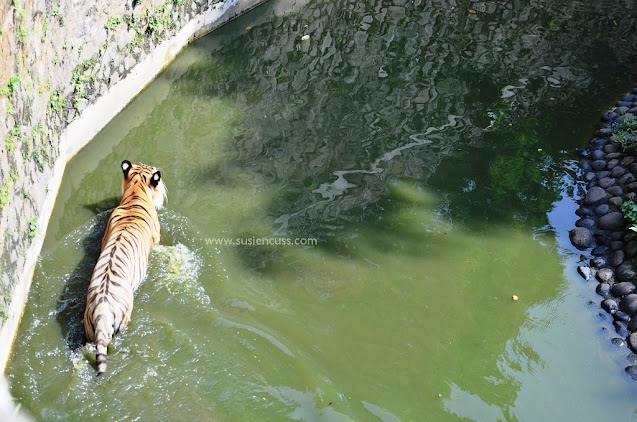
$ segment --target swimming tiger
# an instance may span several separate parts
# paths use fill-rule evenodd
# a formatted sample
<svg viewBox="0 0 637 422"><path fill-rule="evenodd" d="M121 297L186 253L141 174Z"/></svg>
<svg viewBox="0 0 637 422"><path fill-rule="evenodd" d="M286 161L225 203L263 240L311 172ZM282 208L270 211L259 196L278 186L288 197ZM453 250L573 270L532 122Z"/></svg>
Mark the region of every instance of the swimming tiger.
<svg viewBox="0 0 637 422"><path fill-rule="evenodd" d="M109 218L101 246L101 251L88 288L84 323L87 340L96 344L96 353L97 375L103 374L106 369L107 346L113 335L126 329L132 313L134 292L140 285L146 274L151 243L156 245L160 239L160 225L156 210L161 208L166 197L166 188L162 180L160 171L153 166L131 164L127 159L120 164L124 175L123 185L123 196L119 206L115 208Z"/></svg>

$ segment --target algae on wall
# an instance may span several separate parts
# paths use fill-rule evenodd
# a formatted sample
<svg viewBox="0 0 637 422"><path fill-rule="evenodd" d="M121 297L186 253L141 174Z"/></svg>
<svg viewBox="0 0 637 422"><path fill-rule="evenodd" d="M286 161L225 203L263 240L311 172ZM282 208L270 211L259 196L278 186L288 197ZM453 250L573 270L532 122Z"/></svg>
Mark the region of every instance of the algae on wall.
<svg viewBox="0 0 637 422"><path fill-rule="evenodd" d="M14 287L24 274L27 257L35 244L34 240L44 234L38 222L45 198L58 188L47 184L52 179L54 167L61 154L60 136L65 127L79 116L84 109L130 72L132 68L162 41L169 38L194 17L217 5L218 0L127 0L123 2L100 0L90 2L30 0L13 0L0 3L0 134L2 154L0 158L0 231L3 237L0 247L0 327L6 318Z"/></svg>

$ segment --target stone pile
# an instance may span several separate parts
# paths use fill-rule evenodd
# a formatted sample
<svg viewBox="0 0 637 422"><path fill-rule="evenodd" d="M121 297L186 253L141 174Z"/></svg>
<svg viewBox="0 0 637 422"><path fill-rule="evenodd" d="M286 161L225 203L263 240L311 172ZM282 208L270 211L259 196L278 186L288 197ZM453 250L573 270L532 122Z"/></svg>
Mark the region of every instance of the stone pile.
<svg viewBox="0 0 637 422"><path fill-rule="evenodd" d="M625 138L620 132L621 121L637 117L637 88L618 102L616 109L603 114L603 127L597 131L595 138L590 141L588 150L582 151L583 158L579 163L587 188L586 194L580 201L580 207L575 211L579 218L570 234L571 243L581 250L589 250L593 257L588 264L584 262L577 270L587 280L594 278L599 282L595 291L602 297L601 307L613 316L613 325L619 337L613 339L613 343L621 345L627 344L633 352L637 353L637 269L633 261L637 258L637 232L630 230L621 208L626 201L637 201L637 169L636 150L634 146L625 147L618 141ZM634 364L625 369L637 381L637 355L631 354L628 359Z"/></svg>

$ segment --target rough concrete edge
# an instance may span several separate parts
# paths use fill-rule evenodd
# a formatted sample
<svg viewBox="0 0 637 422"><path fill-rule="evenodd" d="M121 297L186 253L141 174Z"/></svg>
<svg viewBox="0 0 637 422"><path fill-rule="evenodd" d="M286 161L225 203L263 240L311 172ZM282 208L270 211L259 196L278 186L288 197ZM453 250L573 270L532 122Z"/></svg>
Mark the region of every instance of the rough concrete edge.
<svg viewBox="0 0 637 422"><path fill-rule="evenodd" d="M189 43L263 3L268 0L228 0L216 4L210 9L195 17L174 36L158 45L147 57L136 65L128 76L113 86L93 104L87 107L79 117L66 127L61 136L60 142L61 148L60 155L54 168L53 177L48 183L51 189L46 198L38 219L39 233L36 237L25 264L25 269L13 292L13 297L8 311L9 317L0 330L0 371L4 373L8 362L27 298L35 268L43 243L46 231L68 161L85 146L151 82Z"/></svg>

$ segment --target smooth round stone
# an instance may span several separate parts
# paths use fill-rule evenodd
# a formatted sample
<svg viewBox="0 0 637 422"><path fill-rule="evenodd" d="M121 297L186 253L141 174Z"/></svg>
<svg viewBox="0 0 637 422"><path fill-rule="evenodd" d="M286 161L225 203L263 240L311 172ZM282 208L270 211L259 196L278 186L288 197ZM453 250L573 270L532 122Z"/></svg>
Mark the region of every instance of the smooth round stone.
<svg viewBox="0 0 637 422"><path fill-rule="evenodd" d="M631 318L631 319L628 323L628 329L632 332L633 332L637 331L637 318Z"/></svg>
<svg viewBox="0 0 637 422"><path fill-rule="evenodd" d="M610 244L610 250L614 252L622 249L622 248L624 244L622 241L618 241L612 241Z"/></svg>
<svg viewBox="0 0 637 422"><path fill-rule="evenodd" d="M611 289L612 294L619 297L627 295L631 293L635 290L636 286L633 283L629 282L621 282L613 285Z"/></svg>
<svg viewBox="0 0 637 422"><path fill-rule="evenodd" d="M616 277L621 281L630 281L635 280L637 273L633 264L629 261L625 261L617 267L616 272Z"/></svg>
<svg viewBox="0 0 637 422"><path fill-rule="evenodd" d="M606 153L611 153L618 152L618 146L615 144L614 144L610 143L612 144L607 144L603 147L603 151ZM611 130L610 134L611 132L612 134L612 129L608 128L606 128Z"/></svg>
<svg viewBox="0 0 637 422"><path fill-rule="evenodd" d="M637 351L637 333L633 332L628 337L628 342L630 347L633 351Z"/></svg>
<svg viewBox="0 0 637 422"><path fill-rule="evenodd" d="M623 238L623 239L625 242L629 242L635 240L637 240L637 232L635 232L631 230L631 231L626 232Z"/></svg>
<svg viewBox="0 0 637 422"><path fill-rule="evenodd" d="M611 343L616 346L620 347L624 347L626 345L626 341L624 338L620 338L619 337L611 339Z"/></svg>
<svg viewBox="0 0 637 422"><path fill-rule="evenodd" d="M629 169L631 173L636 173L637 171L637 162L635 162L629 165Z"/></svg>
<svg viewBox="0 0 637 422"><path fill-rule="evenodd" d="M602 245L598 245L600 246L596 246L591 252L592 255L597 256L601 256L606 255L610 253L610 250L608 246Z"/></svg>
<svg viewBox="0 0 637 422"><path fill-rule="evenodd" d="M603 151L599 150L594 150L591 155L591 159L595 161L597 160L601 160L605 159L606 154Z"/></svg>
<svg viewBox="0 0 637 422"><path fill-rule="evenodd" d="M623 200L621 197L621 193L620 195L613 197L608 200L608 203L613 206L618 207L622 205L624 201Z"/></svg>
<svg viewBox="0 0 637 422"><path fill-rule="evenodd" d="M594 239L592 234L589 229L582 227L577 227L569 232L569 237L572 244L577 248L582 250L590 248L594 243Z"/></svg>
<svg viewBox="0 0 637 422"><path fill-rule="evenodd" d="M608 196L607 192L599 186L596 186L589 189L584 199L584 203L588 205L592 204L607 198Z"/></svg>
<svg viewBox="0 0 637 422"><path fill-rule="evenodd" d="M613 167L611 171L610 176L616 178L623 176L626 172L626 169L623 167L619 165Z"/></svg>
<svg viewBox="0 0 637 422"><path fill-rule="evenodd" d="M628 192L633 192L637 191L637 182L633 182L626 184L626 186L625 187Z"/></svg>
<svg viewBox="0 0 637 422"><path fill-rule="evenodd" d="M629 313L630 315L634 315L637 311L637 294L632 293L622 298L619 304L619 308L625 312ZM605 300L610 300L609 298Z"/></svg>
<svg viewBox="0 0 637 422"><path fill-rule="evenodd" d="M620 165L624 167L626 167L633 163L635 161L635 157L633 156L626 156L620 160Z"/></svg>
<svg viewBox="0 0 637 422"><path fill-rule="evenodd" d="M615 231L611 233L610 238L610 239L614 241L617 240L622 240L623 238L624 232L622 231Z"/></svg>
<svg viewBox="0 0 637 422"><path fill-rule="evenodd" d="M631 319L630 315L622 311L616 311L614 315L613 316L614 319L628 323Z"/></svg>
<svg viewBox="0 0 637 422"><path fill-rule="evenodd" d="M604 127L606 128L602 128L597 131L597 134L602 137L608 137L612 135L613 134L613 130L610 128L608 127ZM608 145L607 143L606 147Z"/></svg>
<svg viewBox="0 0 637 422"><path fill-rule="evenodd" d="M634 241L634 240L627 243L624 248L625 256L631 258L637 256L637 241Z"/></svg>
<svg viewBox="0 0 637 422"><path fill-rule="evenodd" d="M601 306L603 309L610 313L613 313L618 310L619 307L617 303L614 299L606 299L602 301Z"/></svg>
<svg viewBox="0 0 637 422"><path fill-rule="evenodd" d="M613 178L609 177L605 177L603 178L597 182L598 186L604 189L608 188L616 184L616 180Z"/></svg>
<svg viewBox="0 0 637 422"><path fill-rule="evenodd" d="M607 298L610 294L610 285L606 283L599 283L596 289L596 293L604 298Z"/></svg>
<svg viewBox="0 0 637 422"><path fill-rule="evenodd" d="M603 118L606 121L610 123L611 123L619 117L619 116L616 112L610 111L604 113Z"/></svg>
<svg viewBox="0 0 637 422"><path fill-rule="evenodd" d="M619 185L623 185L631 183L635 181L635 178L633 174L631 173L625 173L625 174L618 179L617 178L617 182Z"/></svg>
<svg viewBox="0 0 637 422"><path fill-rule="evenodd" d="M590 160L588 160L584 159L586 160L581 160L578 164L579 167L586 172L591 171L592 171L591 164Z"/></svg>
<svg viewBox="0 0 637 422"><path fill-rule="evenodd" d="M599 227L605 230L614 230L623 227L625 224L623 213L615 211L616 212L611 212L601 217L598 222Z"/></svg>
<svg viewBox="0 0 637 422"><path fill-rule="evenodd" d="M596 177L595 173L593 172L587 172L584 177L584 179L586 182L590 182L594 180Z"/></svg>
<svg viewBox="0 0 637 422"><path fill-rule="evenodd" d="M596 227L594 220L590 218L584 218L577 220L575 224L576 227L584 227L592 231L594 231Z"/></svg>
<svg viewBox="0 0 637 422"><path fill-rule="evenodd" d="M596 178L600 180L609 176L610 175L610 171L604 170L602 171L596 172Z"/></svg>
<svg viewBox="0 0 637 422"><path fill-rule="evenodd" d="M606 214L610 211L610 208L608 204L601 204L595 208L595 214L599 216L602 216Z"/></svg>
<svg viewBox="0 0 637 422"><path fill-rule="evenodd" d="M625 372L634 380L637 380L637 366L633 365L632 365L625 368Z"/></svg>
<svg viewBox="0 0 637 422"><path fill-rule="evenodd" d="M596 273L596 278L602 283L608 283L612 284L614 281L614 273L612 269L608 268L600 268Z"/></svg>
<svg viewBox="0 0 637 422"><path fill-rule="evenodd" d="M632 101L627 101L621 100L617 102L617 106L620 107L625 107L630 108L632 105Z"/></svg>
<svg viewBox="0 0 637 422"><path fill-rule="evenodd" d="M590 148L594 150L600 150L608 143L607 139L601 138L593 138L589 143Z"/></svg>
<svg viewBox="0 0 637 422"><path fill-rule="evenodd" d="M623 196L624 201L628 201L633 200L636 198L637 198L637 193L633 192L630 192L624 195Z"/></svg>
<svg viewBox="0 0 637 422"><path fill-rule="evenodd" d="M609 259L610 264L616 267L622 264L624 260L625 256L623 250L617 250L611 255L610 260Z"/></svg>
<svg viewBox="0 0 637 422"><path fill-rule="evenodd" d="M577 269L578 273L587 281L592 278L593 274L592 270L587 266L578 266Z"/></svg>
<svg viewBox="0 0 637 422"><path fill-rule="evenodd" d="M590 208L584 206L580 206L575 212L575 214L581 217L591 216L593 213Z"/></svg>
<svg viewBox="0 0 637 422"><path fill-rule="evenodd" d="M622 337L627 337L629 334L626 323L622 321L614 321L613 323L616 333Z"/></svg>
<svg viewBox="0 0 637 422"><path fill-rule="evenodd" d="M591 267L598 268L598 269L604 267L608 265L608 262L605 257L596 257L592 259L591 259L590 263Z"/></svg>
<svg viewBox="0 0 637 422"><path fill-rule="evenodd" d="M617 159L612 159L607 162L607 169L611 171L619 164L619 160Z"/></svg>
<svg viewBox="0 0 637 422"><path fill-rule="evenodd" d="M636 364L637 362L637 354L631 353L626 358L628 362L632 364Z"/></svg>
<svg viewBox="0 0 637 422"><path fill-rule="evenodd" d="M606 169L607 167L607 163L606 161L602 159L603 160L596 160L591 163L590 164L590 168L595 171L601 171Z"/></svg>
<svg viewBox="0 0 637 422"><path fill-rule="evenodd" d="M622 153L618 152L614 152L616 153L610 153L605 155L604 157L607 161L617 159L617 164L619 164L619 160L622 156Z"/></svg>
<svg viewBox="0 0 637 422"><path fill-rule="evenodd" d="M615 109L615 112L619 114L621 116L625 114L629 111L629 107L624 106L620 106Z"/></svg>
<svg viewBox="0 0 637 422"><path fill-rule="evenodd" d="M621 197L621 196L623 193L623 189L619 186L612 186L607 189L607 193L613 197Z"/></svg>

